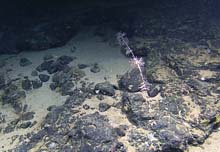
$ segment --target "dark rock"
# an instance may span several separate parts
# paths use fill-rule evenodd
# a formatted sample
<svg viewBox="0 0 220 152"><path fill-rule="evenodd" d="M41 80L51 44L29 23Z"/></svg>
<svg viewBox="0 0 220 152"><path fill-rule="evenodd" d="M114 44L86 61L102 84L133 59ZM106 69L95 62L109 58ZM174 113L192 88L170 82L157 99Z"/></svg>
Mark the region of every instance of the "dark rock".
<svg viewBox="0 0 220 152"><path fill-rule="evenodd" d="M25 79L23 80L22 81L22 89L26 90L27 91L32 89L32 85L30 80L29 79Z"/></svg>
<svg viewBox="0 0 220 152"><path fill-rule="evenodd" d="M14 131L16 126L19 121L20 120L16 119L12 121L6 126L8 127L5 127L5 129L3 131L4 134L6 134Z"/></svg>
<svg viewBox="0 0 220 152"><path fill-rule="evenodd" d="M183 78L187 78L187 77L195 75L194 69L192 67L194 66L189 64L190 63L184 63L182 60L182 62L175 58L176 57L170 56L165 56L164 58L163 56L163 61L165 61L167 63L168 67L169 67L174 70L179 77Z"/></svg>
<svg viewBox="0 0 220 152"><path fill-rule="evenodd" d="M91 107L89 105L85 104L84 103L83 107L86 111L87 110Z"/></svg>
<svg viewBox="0 0 220 152"><path fill-rule="evenodd" d="M45 136L46 132L43 128L42 130L41 130L38 132L34 134L33 135L30 140L32 142L38 142L39 141Z"/></svg>
<svg viewBox="0 0 220 152"><path fill-rule="evenodd" d="M71 67L67 65L64 66L62 71L65 73L67 73L71 71L72 67Z"/></svg>
<svg viewBox="0 0 220 152"><path fill-rule="evenodd" d="M204 70L216 71L216 72L220 71L220 64L213 63L210 63L203 65L198 68Z"/></svg>
<svg viewBox="0 0 220 152"><path fill-rule="evenodd" d="M141 90L141 88L139 87L141 87L143 83L139 70L136 68L133 69L129 72L128 72L122 76L118 82L120 89L125 90L131 92L137 92Z"/></svg>
<svg viewBox="0 0 220 152"><path fill-rule="evenodd" d="M111 106L109 104L105 103L99 103L99 111L102 112L107 111Z"/></svg>
<svg viewBox="0 0 220 152"><path fill-rule="evenodd" d="M57 59L57 62L62 63L60 64L64 65L68 64L73 61L73 57L64 55L60 57Z"/></svg>
<svg viewBox="0 0 220 152"><path fill-rule="evenodd" d="M197 94L201 94L201 95L203 94L204 96L209 95L209 89L210 91L209 87L210 89L210 84L204 81L203 81L196 79L192 78L192 79L187 80L186 84L191 87L194 91L196 91Z"/></svg>
<svg viewBox="0 0 220 152"><path fill-rule="evenodd" d="M54 58L53 55L49 54L47 54L42 58L46 61L47 60L52 60Z"/></svg>
<svg viewBox="0 0 220 152"><path fill-rule="evenodd" d="M30 120L34 118L35 112L27 112L23 114L22 113L21 120Z"/></svg>
<svg viewBox="0 0 220 152"><path fill-rule="evenodd" d="M96 96L98 100L99 98L100 102L102 100L104 100L104 96L100 94Z"/></svg>
<svg viewBox="0 0 220 152"><path fill-rule="evenodd" d="M78 81L84 77L86 75L84 71L79 69L79 68L72 67L70 71L68 72L71 73L73 76L74 80L78 82Z"/></svg>
<svg viewBox="0 0 220 152"><path fill-rule="evenodd" d="M126 135L124 130L121 128L116 128L117 135L121 137L122 137Z"/></svg>
<svg viewBox="0 0 220 152"><path fill-rule="evenodd" d="M162 150L165 152L184 152L184 150L170 146L171 145L165 145L167 146L163 146Z"/></svg>
<svg viewBox="0 0 220 152"><path fill-rule="evenodd" d="M104 82L96 84L95 88L94 92L95 90L95 93L105 95L111 96L115 95L115 91L113 85L108 82Z"/></svg>
<svg viewBox="0 0 220 152"><path fill-rule="evenodd" d="M31 73L31 76L38 76L38 72L35 70L34 69Z"/></svg>
<svg viewBox="0 0 220 152"><path fill-rule="evenodd" d="M19 123L20 119L16 119L12 121L11 120L10 125L15 126Z"/></svg>
<svg viewBox="0 0 220 152"><path fill-rule="evenodd" d="M185 130L181 130L179 129L174 125L173 124L171 129L169 125L166 129L162 130L161 129L158 133L159 140L162 142L162 149L165 151L169 151L176 150L178 152L182 152L186 149L186 145L188 138L189 140L190 134L187 133L185 129L187 128L182 128Z"/></svg>
<svg viewBox="0 0 220 152"><path fill-rule="evenodd" d="M23 107L21 101L19 102L12 103L14 104L12 105L16 114L20 114L22 111Z"/></svg>
<svg viewBox="0 0 220 152"><path fill-rule="evenodd" d="M26 96L26 95L24 91L20 91L16 85L12 84L11 84L5 88L2 96L2 104L5 105L3 104L8 104L12 105L13 109L14 107L15 113L20 113L22 110L22 102Z"/></svg>
<svg viewBox="0 0 220 152"><path fill-rule="evenodd" d="M29 127L31 128L32 127L37 124L37 121L33 121Z"/></svg>
<svg viewBox="0 0 220 152"><path fill-rule="evenodd" d="M111 127L108 122L106 118L102 116L97 113L93 113L95 114L88 115L83 117L79 120L76 123L76 133L78 134L78 138L73 139L73 140L77 140L86 139L82 142L84 142L80 148L88 149L88 146L91 151L101 151L106 152L110 149L116 148L112 146L114 145L113 143L117 142L117 134L114 128ZM84 147L86 143L87 146L85 147ZM88 145L93 145L91 146Z"/></svg>
<svg viewBox="0 0 220 152"><path fill-rule="evenodd" d="M219 51L220 49L220 44L219 46L220 39L210 39L212 40L208 40L207 43L210 49L215 51L219 53L220 53Z"/></svg>
<svg viewBox="0 0 220 152"><path fill-rule="evenodd" d="M118 109L121 109L122 107L122 102L118 102L113 105L113 106Z"/></svg>
<svg viewBox="0 0 220 152"><path fill-rule="evenodd" d="M5 115L0 112L0 124L7 122L6 121L5 116L7 115Z"/></svg>
<svg viewBox="0 0 220 152"><path fill-rule="evenodd" d="M72 46L70 50L71 53L75 53L77 49L76 46Z"/></svg>
<svg viewBox="0 0 220 152"><path fill-rule="evenodd" d="M43 23L33 26L35 27L31 26L30 28L24 28L22 31L18 32L16 42L16 48L21 51L25 51L36 50L36 51L43 50L64 45L76 32L78 28L77 24L72 21L68 21L63 19L55 22L51 22Z"/></svg>
<svg viewBox="0 0 220 152"><path fill-rule="evenodd" d="M52 81L58 85L58 86L62 86L60 85L62 84L69 80L70 77L71 79L71 75L67 75L66 73L62 72L58 72L54 74L52 78Z"/></svg>
<svg viewBox="0 0 220 152"><path fill-rule="evenodd" d="M24 67L25 66L31 65L32 63L29 59L25 58L21 58L20 60L20 64L19 62L20 66Z"/></svg>
<svg viewBox="0 0 220 152"><path fill-rule="evenodd" d="M15 131L14 130L15 128L16 127L10 124L3 130L4 135L5 134Z"/></svg>
<svg viewBox="0 0 220 152"><path fill-rule="evenodd" d="M42 82L38 79L34 79L36 80L32 80L33 89L37 89L41 87L42 87Z"/></svg>
<svg viewBox="0 0 220 152"><path fill-rule="evenodd" d="M211 78L206 78L203 80L204 82L213 83L215 84L220 83L220 78L218 77L213 77Z"/></svg>
<svg viewBox="0 0 220 152"><path fill-rule="evenodd" d="M51 74L55 73L59 71L63 71L64 69L68 68L68 65L66 65L73 61L73 58L68 56L62 56L60 57L55 61L53 60L47 60L45 61L40 65L36 68L38 72L46 71L50 74Z"/></svg>
<svg viewBox="0 0 220 152"><path fill-rule="evenodd" d="M96 73L100 72L101 69L99 68L98 64L94 64L91 68L90 71L94 73Z"/></svg>
<svg viewBox="0 0 220 152"><path fill-rule="evenodd" d="M64 70L67 66L68 65L65 65L58 61L54 61L56 62L53 62L47 70L48 73L51 74L56 73L56 72Z"/></svg>
<svg viewBox="0 0 220 152"><path fill-rule="evenodd" d="M61 112L64 111L64 107L56 107L52 109L47 115L43 124L43 127L46 123L47 125L50 124L48 125L54 124L55 124L55 123L58 119Z"/></svg>
<svg viewBox="0 0 220 152"><path fill-rule="evenodd" d="M123 145L117 141L118 135L115 129L108 123L108 119L104 116L100 115L98 112L80 117L78 118L74 117L74 113L77 113L77 111L70 110L71 107L69 105L65 106L56 107L51 110L46 117L44 122L42 124L42 129L38 132L30 136L30 142L26 143L22 143L16 150L20 150L25 147L27 151L33 147L39 142L44 141L43 137L46 136L48 137L47 143L51 143L53 142L57 143L56 149L62 152L65 146L68 150L72 151L72 148L69 149L66 145L67 142L71 143L71 146L74 147L74 150L81 151L100 151L107 152L112 149L119 151L125 152L125 149ZM79 96L80 91L74 94L74 101L83 99ZM71 124L74 124L74 127L71 127ZM26 145L33 145L31 146L24 146ZM82 92L80 96L83 96ZM49 147L49 145L45 145Z"/></svg>
<svg viewBox="0 0 220 152"><path fill-rule="evenodd" d="M45 61L36 68L36 70L40 72L45 71L49 71L51 67L51 65L55 62L52 60L48 60L50 61Z"/></svg>
<svg viewBox="0 0 220 152"><path fill-rule="evenodd" d="M80 105L84 102L86 98L85 99L86 96L79 91L78 90L74 90L71 96L67 98L64 105L68 107L75 107Z"/></svg>
<svg viewBox="0 0 220 152"><path fill-rule="evenodd" d="M73 81L78 81L83 77L85 76L85 73L77 68L78 69L72 68L67 71L60 71L54 74L52 78L52 81L57 84L55 85L58 87L60 87L62 93L67 94L71 93L71 89L72 90L74 86Z"/></svg>
<svg viewBox="0 0 220 152"><path fill-rule="evenodd" d="M78 68L80 69L84 69L90 66L86 64L78 64Z"/></svg>
<svg viewBox="0 0 220 152"><path fill-rule="evenodd" d="M114 146L114 150L122 152L127 152L126 147L122 144L124 143L118 142L117 141L115 148Z"/></svg>
<svg viewBox="0 0 220 152"><path fill-rule="evenodd" d="M5 86L5 82L6 83L4 74L1 74L0 72L0 89L4 89L2 88Z"/></svg>
<svg viewBox="0 0 220 152"><path fill-rule="evenodd" d="M23 107L22 112L27 112L28 108L28 105L26 103Z"/></svg>
<svg viewBox="0 0 220 152"><path fill-rule="evenodd" d="M71 72L65 73L62 71L55 73L52 78L52 81L57 84L58 87L61 87L62 85L63 84L70 80L72 78L73 74Z"/></svg>
<svg viewBox="0 0 220 152"><path fill-rule="evenodd" d="M175 98L169 97L171 98L164 98L159 104L159 106L162 111L166 111L170 112L175 115L178 115L180 112L183 116L187 111L186 105L184 105L184 101L180 98Z"/></svg>
<svg viewBox="0 0 220 152"><path fill-rule="evenodd" d="M50 88L53 92L58 86L57 83L54 83L54 82L50 84Z"/></svg>
<svg viewBox="0 0 220 152"><path fill-rule="evenodd" d="M199 90L205 87L207 87L207 85L205 85L205 83L199 80L195 79L191 79L187 81L187 84L192 88L196 90Z"/></svg>
<svg viewBox="0 0 220 152"><path fill-rule="evenodd" d="M149 120L153 120L156 114L157 113L152 112L151 114L149 111L149 105L146 101L141 94L130 94L124 93L122 97L122 110L127 116L130 122L131 122L135 125L139 127L141 127L145 128L147 125Z"/></svg>
<svg viewBox="0 0 220 152"><path fill-rule="evenodd" d="M22 123L19 127L25 129L31 126L32 123L30 121Z"/></svg>
<svg viewBox="0 0 220 152"><path fill-rule="evenodd" d="M219 94L220 94L220 85L217 85L214 89L213 87L213 92Z"/></svg>
<svg viewBox="0 0 220 152"><path fill-rule="evenodd" d="M45 74L39 74L39 79L43 82L47 82L50 78L51 77Z"/></svg>
<svg viewBox="0 0 220 152"><path fill-rule="evenodd" d="M24 76L24 79L28 79L28 76Z"/></svg>
<svg viewBox="0 0 220 152"><path fill-rule="evenodd" d="M157 85L153 85L155 86L151 86L149 90L147 92L149 97L154 97L158 95L158 94L161 90L161 86Z"/></svg>
<svg viewBox="0 0 220 152"><path fill-rule="evenodd" d="M51 111L57 107L54 105L50 106L46 109L49 111Z"/></svg>
<svg viewBox="0 0 220 152"><path fill-rule="evenodd" d="M68 81L64 83L63 83L60 88L61 94L64 95L71 95L74 87L74 85L72 81Z"/></svg>
<svg viewBox="0 0 220 152"><path fill-rule="evenodd" d="M60 151L67 152L72 152L72 146L66 145L62 148L62 150ZM81 152L83 152L82 150Z"/></svg>

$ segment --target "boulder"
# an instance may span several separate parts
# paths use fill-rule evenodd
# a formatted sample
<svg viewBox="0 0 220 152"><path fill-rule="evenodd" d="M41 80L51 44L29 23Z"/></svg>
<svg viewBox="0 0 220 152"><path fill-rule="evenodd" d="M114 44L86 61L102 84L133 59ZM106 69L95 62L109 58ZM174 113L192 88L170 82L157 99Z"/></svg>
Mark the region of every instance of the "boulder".
<svg viewBox="0 0 220 152"><path fill-rule="evenodd" d="M104 82L96 84L95 89L94 88L95 93L105 95L111 96L115 95L115 90L113 85L108 82Z"/></svg>

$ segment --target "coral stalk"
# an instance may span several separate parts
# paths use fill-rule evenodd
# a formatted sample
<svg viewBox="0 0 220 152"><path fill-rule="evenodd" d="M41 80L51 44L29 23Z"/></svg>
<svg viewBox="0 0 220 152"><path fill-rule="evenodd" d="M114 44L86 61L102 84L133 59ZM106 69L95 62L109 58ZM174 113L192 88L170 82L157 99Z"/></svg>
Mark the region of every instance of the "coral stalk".
<svg viewBox="0 0 220 152"><path fill-rule="evenodd" d="M138 68L142 81L142 85L139 87L141 90L142 91L147 90L149 89L148 85L149 87L149 82L147 80L144 76L142 68L143 68L145 64L142 58L140 58L136 57L133 51L129 46L129 42L128 38L127 38L125 33L121 32L117 33L117 39L120 46L125 48L126 52L126 55L131 55L131 64L136 67Z"/></svg>

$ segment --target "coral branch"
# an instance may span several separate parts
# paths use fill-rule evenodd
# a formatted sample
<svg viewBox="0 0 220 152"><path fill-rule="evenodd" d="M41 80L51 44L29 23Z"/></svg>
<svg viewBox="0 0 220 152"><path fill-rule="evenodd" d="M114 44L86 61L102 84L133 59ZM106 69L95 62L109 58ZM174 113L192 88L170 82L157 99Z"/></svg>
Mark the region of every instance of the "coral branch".
<svg viewBox="0 0 220 152"><path fill-rule="evenodd" d="M139 87L142 91L147 90L149 89L149 85L150 85L146 78L144 76L142 68L143 68L145 64L142 58L140 58L136 57L133 51L129 46L129 41L127 37L126 38L126 33L122 32L118 32L120 33L117 33L117 39L120 46L125 48L126 52L126 55L131 55L131 59L130 62L132 67L135 67L139 69L137 70L139 70L142 81L142 83L140 87Z"/></svg>

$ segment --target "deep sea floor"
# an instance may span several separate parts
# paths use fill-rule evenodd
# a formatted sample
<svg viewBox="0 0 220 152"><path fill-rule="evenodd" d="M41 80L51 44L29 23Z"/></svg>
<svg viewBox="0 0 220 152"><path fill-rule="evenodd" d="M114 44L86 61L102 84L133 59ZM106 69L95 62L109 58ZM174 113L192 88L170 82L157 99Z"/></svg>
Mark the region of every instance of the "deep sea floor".
<svg viewBox="0 0 220 152"><path fill-rule="evenodd" d="M31 22L28 28L20 29L17 35L22 37L13 45L0 45L5 51L13 50L12 54L0 55L0 151L19 152L80 152L184 152L218 152L220 148L219 142L220 136L219 126L220 122L220 25L218 20L205 16L206 12L197 14L181 9L171 14L173 6L166 6L171 9L165 9L159 8L166 13L156 13L152 10L146 10L142 8L137 12L129 8L128 17L122 12L121 18L114 18L108 13L96 19L91 13L87 17L83 16L83 25L80 30L70 15L65 18L60 17L56 20L43 19L39 24ZM142 81L141 74L137 67L131 65L132 57L117 43L116 34L122 30L126 32L129 40L129 45L137 58L142 58L145 64L142 68L143 74L149 83L148 90L141 90ZM10 38L13 40L13 33L4 43L9 44L16 41L6 41ZM0 39L4 39L4 34L1 35ZM104 12L97 10L97 14ZM120 5L117 11L121 11Z"/></svg>

